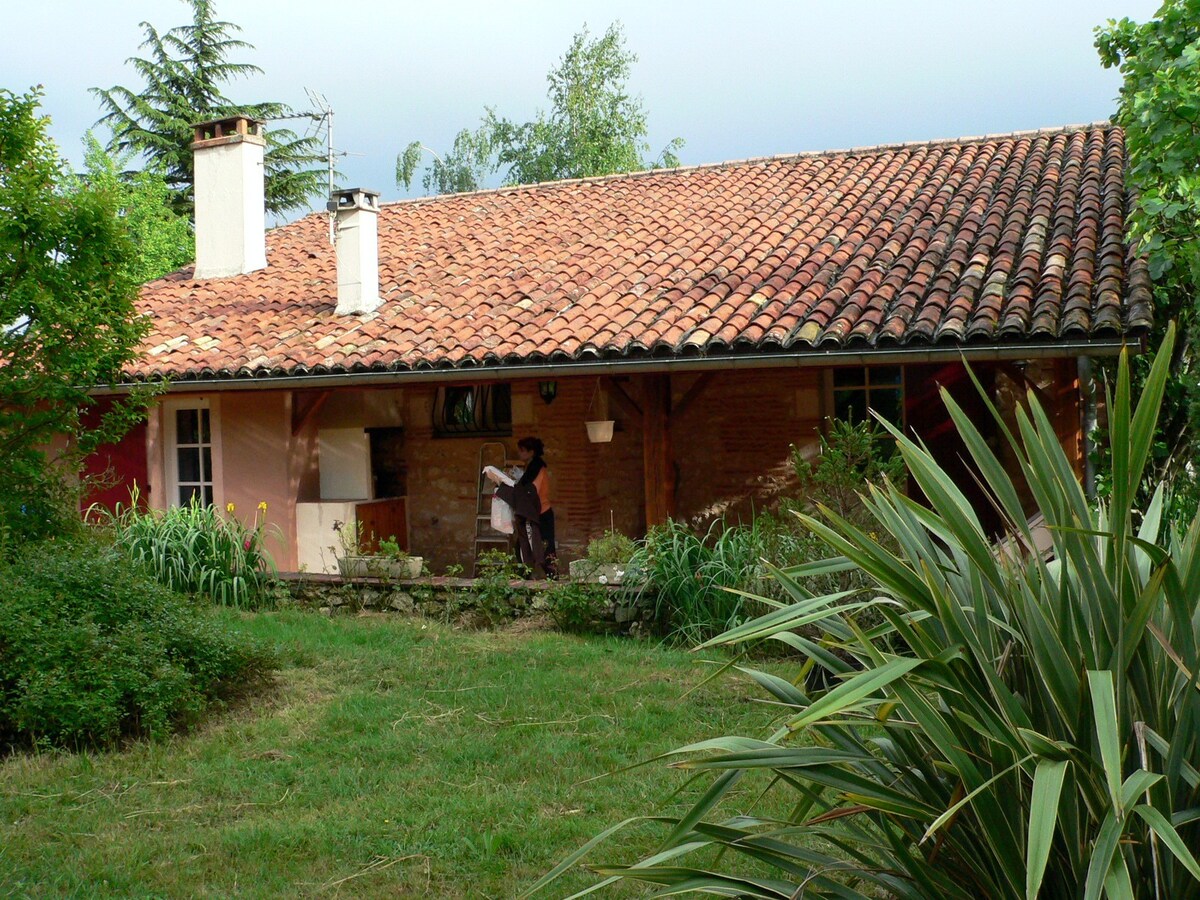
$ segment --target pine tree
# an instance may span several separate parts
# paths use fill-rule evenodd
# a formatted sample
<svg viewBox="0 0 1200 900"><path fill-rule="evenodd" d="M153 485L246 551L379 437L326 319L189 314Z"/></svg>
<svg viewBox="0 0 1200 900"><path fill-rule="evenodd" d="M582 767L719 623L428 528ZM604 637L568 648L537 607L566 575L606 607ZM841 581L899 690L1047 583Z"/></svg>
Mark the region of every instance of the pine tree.
<svg viewBox="0 0 1200 900"><path fill-rule="evenodd" d="M253 49L253 45L236 37L242 28L233 23L217 19L210 0L184 0L192 10L192 21L163 33L147 22L142 22L144 57L133 57L128 60L144 83L140 90L122 86L92 89L106 113L98 122L111 129L110 153L143 153L150 167L159 171L172 189L174 208L190 216L192 207L193 161L190 149L194 123L242 114L265 121L289 117L294 111L279 101L238 104L223 94L225 84L261 73L259 66L229 59L234 52ZM326 187L323 150L317 138L299 136L289 128L266 127L266 210L276 215L307 207L311 198L322 195Z"/></svg>

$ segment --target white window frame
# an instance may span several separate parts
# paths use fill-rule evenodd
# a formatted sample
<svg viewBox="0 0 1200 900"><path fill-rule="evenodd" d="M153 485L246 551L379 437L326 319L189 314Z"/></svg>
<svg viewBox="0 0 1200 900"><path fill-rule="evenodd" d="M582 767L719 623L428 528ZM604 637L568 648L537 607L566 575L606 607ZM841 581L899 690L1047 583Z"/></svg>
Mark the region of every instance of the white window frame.
<svg viewBox="0 0 1200 900"><path fill-rule="evenodd" d="M202 397L185 397L181 398L168 398L162 402L163 424L163 451L164 473L167 486L166 507L177 507L181 505L179 496L180 484L178 465L177 412L183 410L207 410L209 414L209 444L211 455L211 471L207 473L212 484L213 504L219 509L224 508L223 472L220 433L219 403L216 398Z"/></svg>

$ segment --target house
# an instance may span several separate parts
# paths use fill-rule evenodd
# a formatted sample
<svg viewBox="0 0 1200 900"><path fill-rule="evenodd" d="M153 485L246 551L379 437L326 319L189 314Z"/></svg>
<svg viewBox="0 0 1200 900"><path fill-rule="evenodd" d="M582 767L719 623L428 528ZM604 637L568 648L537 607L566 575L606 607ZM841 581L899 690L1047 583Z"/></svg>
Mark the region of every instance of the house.
<svg viewBox="0 0 1200 900"><path fill-rule="evenodd" d="M701 518L763 502L793 445L810 452L828 416L865 415L869 406L914 430L973 488L937 393L939 383L979 409L962 365L965 360L1010 412L1029 386L1041 393L1080 472L1085 458L1079 365L1141 339L1152 321L1146 266L1126 245L1123 132L1108 124L757 159L379 204L370 190L339 191L324 212L264 232L261 126L249 119L198 125L195 144L197 264L144 286L139 305L153 326L128 381L171 379L145 424L94 460L94 469L113 465L124 482L112 502L133 482L156 508L198 497L248 513L266 501L280 569L328 570L334 523L356 516L377 534L394 534L438 567L471 562L484 529L478 477L482 463L503 460L525 433L543 437L552 471L561 546L569 557L610 525L633 535L668 517ZM585 422L614 422L611 441L591 442Z"/></svg>

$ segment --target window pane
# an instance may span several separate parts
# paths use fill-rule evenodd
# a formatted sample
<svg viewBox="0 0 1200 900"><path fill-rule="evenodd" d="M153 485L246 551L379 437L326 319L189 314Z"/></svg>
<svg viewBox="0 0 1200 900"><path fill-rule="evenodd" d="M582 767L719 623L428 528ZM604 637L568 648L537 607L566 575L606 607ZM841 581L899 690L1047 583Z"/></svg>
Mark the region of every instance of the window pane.
<svg viewBox="0 0 1200 900"><path fill-rule="evenodd" d="M493 418L495 427L502 429L511 429L512 424L511 403L511 387L508 383L494 386L492 394L493 402Z"/></svg>
<svg viewBox="0 0 1200 900"><path fill-rule="evenodd" d="M870 391L870 403L872 408L890 422L896 425L902 425L901 391L897 388L884 390L874 389Z"/></svg>
<svg viewBox="0 0 1200 900"><path fill-rule="evenodd" d="M899 385L901 382L901 368L898 366L884 366L882 367L872 367L869 372L871 386L888 385Z"/></svg>
<svg viewBox="0 0 1200 900"><path fill-rule="evenodd" d="M867 408L866 391L852 390L848 391L839 391L834 393L834 416L838 419L858 423L865 421L867 417Z"/></svg>
<svg viewBox="0 0 1200 900"><path fill-rule="evenodd" d="M197 482L201 481L200 462L200 453L199 448L191 447L182 447L177 449L178 475L177 479L179 483L192 482Z"/></svg>
<svg viewBox="0 0 1200 900"><path fill-rule="evenodd" d="M213 489L211 485L205 485L203 489L203 502L205 506L209 506L213 505Z"/></svg>
<svg viewBox="0 0 1200 900"><path fill-rule="evenodd" d="M198 410L200 422L200 443L211 443L210 430L210 414L208 409Z"/></svg>
<svg viewBox="0 0 1200 900"><path fill-rule="evenodd" d="M185 506L189 505L193 497L198 497L200 489L196 485L179 486L179 502L181 506Z"/></svg>
<svg viewBox="0 0 1200 900"><path fill-rule="evenodd" d="M843 367L833 369L833 382L835 387L858 386L863 386L865 383L865 370L860 367Z"/></svg>
<svg viewBox="0 0 1200 900"><path fill-rule="evenodd" d="M447 387L439 390L433 418L435 431L439 436L497 434L511 434L511 397L509 384L488 386L475 386Z"/></svg>
<svg viewBox="0 0 1200 900"><path fill-rule="evenodd" d="M206 445L202 449L202 458L203 466L201 475L197 480L204 482L212 483L212 453L211 446Z"/></svg>
<svg viewBox="0 0 1200 900"><path fill-rule="evenodd" d="M199 431L198 426L198 410L192 409L181 409L176 411L176 439L178 444L198 444Z"/></svg>

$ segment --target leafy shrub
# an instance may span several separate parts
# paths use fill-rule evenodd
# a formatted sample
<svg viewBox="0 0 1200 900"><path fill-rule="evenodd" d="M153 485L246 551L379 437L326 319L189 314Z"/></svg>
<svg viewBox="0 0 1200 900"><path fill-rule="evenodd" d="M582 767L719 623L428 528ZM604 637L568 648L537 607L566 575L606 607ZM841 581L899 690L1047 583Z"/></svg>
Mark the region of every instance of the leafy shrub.
<svg viewBox="0 0 1200 900"><path fill-rule="evenodd" d="M179 592L202 594L221 604L239 607L258 605L270 596L270 587L275 575L274 563L264 545L266 503L260 504L249 527L237 518L231 503L223 516L214 506L206 506L193 499L189 505L162 510L139 510L135 498L132 504L100 518L112 528L115 539L135 562L142 564L164 586Z"/></svg>
<svg viewBox="0 0 1200 900"><path fill-rule="evenodd" d="M491 550L479 555L476 565L476 579L473 592L458 604L459 609L470 608L483 618L488 626L493 626L513 615L515 593L511 582L523 577L523 568L510 553L500 550Z"/></svg>
<svg viewBox="0 0 1200 900"><path fill-rule="evenodd" d="M832 419L826 432L821 435L815 462L810 462L794 444L791 449L792 468L799 484L800 504L793 501L789 504L792 508L824 506L843 518L870 520L861 498L865 487L889 482L902 488L907 480L903 457L896 451L895 441L877 424L869 420L860 422Z"/></svg>
<svg viewBox="0 0 1200 900"><path fill-rule="evenodd" d="M628 563L635 553L635 544L629 537L614 530L608 530L600 537L589 542L587 550L587 558L589 562L598 565L620 565Z"/></svg>
<svg viewBox="0 0 1200 900"><path fill-rule="evenodd" d="M578 634L594 633L599 630L601 612L608 599L607 591L600 585L577 581L568 581L553 585L543 596L548 608L549 613L556 626L563 632Z"/></svg>
<svg viewBox="0 0 1200 900"><path fill-rule="evenodd" d="M392 535L387 538L380 539L378 543L379 550L378 551L379 555L393 561L402 562L407 560L412 556L407 551L401 548L395 535Z"/></svg>
<svg viewBox="0 0 1200 900"><path fill-rule="evenodd" d="M655 602L655 619L668 623L671 638L682 642L699 643L729 628L748 617L744 610L746 598L735 591L757 584L765 574L759 554L758 534L754 526L727 528L723 520L714 523L702 538L682 522L670 520L664 524L651 528L635 550L630 566L639 576L628 588L637 603L649 594Z"/></svg>
<svg viewBox="0 0 1200 900"><path fill-rule="evenodd" d="M24 545L18 559L0 565L0 745L103 746L125 736L159 737L195 721L210 703L238 692L273 667L271 654L232 631L205 611L147 577L117 549L89 539L70 546L57 542Z"/></svg>
<svg viewBox="0 0 1200 900"><path fill-rule="evenodd" d="M784 711L766 741L728 735L678 749L681 767L716 776L700 802L678 819L655 819L673 827L655 856L635 866L598 866L604 876L742 897L929 898L1200 897L1200 688L1200 519L1183 531L1163 529L1164 490L1142 511L1134 503L1154 438L1155 423L1169 370L1172 330L1156 358L1136 411L1132 410L1128 361L1123 358L1109 408L1113 482L1110 499L1090 506L1048 416L1031 393L1015 434L1004 431L1045 520L1052 553L1040 554L1013 482L968 416L943 391L943 398L1013 537L996 547L964 495L921 447L896 434L904 460L932 507L921 508L895 489L872 490L866 509L895 542L895 552L835 515L806 523L841 556L794 573L858 565L874 582L872 594L812 596L792 574L777 576L794 601L709 642L726 646L771 639L799 649L835 678L829 689L807 691L774 674L750 673ZM792 809L782 820L713 812L736 801L740 778L756 771L770 779L763 797L771 810ZM854 627L851 618L863 604L877 607L886 622L873 632ZM703 870L680 859L709 849ZM797 628L819 626L825 641L809 640ZM752 860L755 876L739 877L738 860Z"/></svg>

